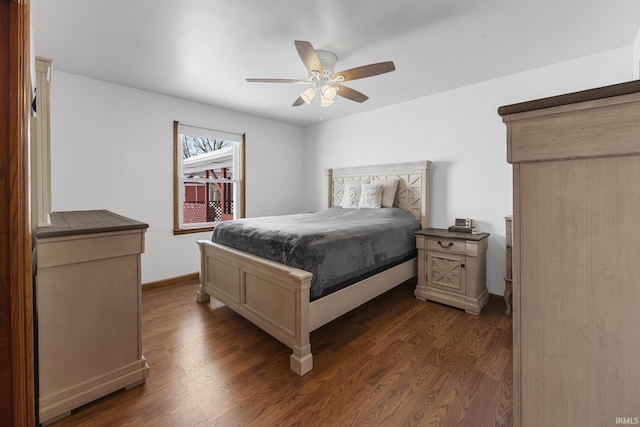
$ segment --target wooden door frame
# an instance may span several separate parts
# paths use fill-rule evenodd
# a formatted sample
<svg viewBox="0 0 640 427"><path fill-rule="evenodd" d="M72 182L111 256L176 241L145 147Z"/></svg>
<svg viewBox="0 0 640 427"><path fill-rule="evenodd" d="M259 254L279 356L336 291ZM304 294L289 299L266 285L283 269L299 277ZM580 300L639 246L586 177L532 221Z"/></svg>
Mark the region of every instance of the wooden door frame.
<svg viewBox="0 0 640 427"><path fill-rule="evenodd" d="M0 425L35 426L34 363L32 273L32 241L30 221L29 134L30 94L30 0L0 0L0 88L0 146Z"/></svg>

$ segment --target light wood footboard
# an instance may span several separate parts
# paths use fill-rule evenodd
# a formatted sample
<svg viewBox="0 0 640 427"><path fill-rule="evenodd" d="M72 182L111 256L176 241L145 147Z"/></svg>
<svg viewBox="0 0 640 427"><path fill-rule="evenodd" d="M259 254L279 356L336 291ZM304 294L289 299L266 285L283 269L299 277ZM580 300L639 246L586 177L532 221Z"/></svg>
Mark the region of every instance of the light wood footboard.
<svg viewBox="0 0 640 427"><path fill-rule="evenodd" d="M309 333L394 287L416 276L418 261L414 258L310 303L309 292L312 273L281 264L206 240L197 241L201 251L201 280L196 300L201 303L209 301L211 295L292 349L293 353L290 357L290 369L302 376L313 368Z"/></svg>
<svg viewBox="0 0 640 427"><path fill-rule="evenodd" d="M197 241L201 251L201 282L197 296L198 302L208 302L211 295L292 349L293 353L290 357L290 369L302 376L313 368L313 364L309 336L309 291L312 274L303 270L287 266L208 241Z"/></svg>

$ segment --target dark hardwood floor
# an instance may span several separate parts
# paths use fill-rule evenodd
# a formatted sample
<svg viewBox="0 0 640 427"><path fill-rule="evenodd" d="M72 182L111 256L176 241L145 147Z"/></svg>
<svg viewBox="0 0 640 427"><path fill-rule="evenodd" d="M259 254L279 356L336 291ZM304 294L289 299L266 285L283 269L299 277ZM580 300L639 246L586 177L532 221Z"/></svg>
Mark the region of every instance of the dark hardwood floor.
<svg viewBox="0 0 640 427"><path fill-rule="evenodd" d="M145 384L127 391L121 391L80 408L53 426L370 426L510 426L512 422L512 325L504 314L504 305L491 301L478 317L440 304L418 301L413 296L413 283L405 283L312 333L311 340L315 368L302 378L289 370L289 349L217 301L201 304L195 301L197 284L192 282L143 292L142 315L143 351L150 367L150 375Z"/></svg>

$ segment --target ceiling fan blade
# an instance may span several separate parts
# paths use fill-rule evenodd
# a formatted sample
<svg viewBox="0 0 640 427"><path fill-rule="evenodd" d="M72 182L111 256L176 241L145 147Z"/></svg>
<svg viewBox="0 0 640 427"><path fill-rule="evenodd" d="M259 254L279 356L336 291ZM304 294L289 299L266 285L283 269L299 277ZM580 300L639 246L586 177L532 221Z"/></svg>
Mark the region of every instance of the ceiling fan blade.
<svg viewBox="0 0 640 427"><path fill-rule="evenodd" d="M310 42L304 41L300 41L296 40L294 43L301 59L310 74L314 71L321 73L323 69L319 58L315 50Z"/></svg>
<svg viewBox="0 0 640 427"><path fill-rule="evenodd" d="M373 76L390 72L395 70L395 64L391 61L387 61L358 67L343 71L334 73L331 78L333 79L338 76L342 76L345 78L341 81L347 81L359 79Z"/></svg>
<svg viewBox="0 0 640 427"><path fill-rule="evenodd" d="M337 84L338 90L336 94L351 100L361 103L370 98L360 92L345 86Z"/></svg>
<svg viewBox="0 0 640 427"><path fill-rule="evenodd" d="M293 79L282 79L260 78L247 78L246 81L249 82L273 83L307 83L307 81L305 80Z"/></svg>
<svg viewBox="0 0 640 427"><path fill-rule="evenodd" d="M303 101L302 97L298 97L294 103L292 105L293 107L300 106L300 105L304 104L304 99Z"/></svg>

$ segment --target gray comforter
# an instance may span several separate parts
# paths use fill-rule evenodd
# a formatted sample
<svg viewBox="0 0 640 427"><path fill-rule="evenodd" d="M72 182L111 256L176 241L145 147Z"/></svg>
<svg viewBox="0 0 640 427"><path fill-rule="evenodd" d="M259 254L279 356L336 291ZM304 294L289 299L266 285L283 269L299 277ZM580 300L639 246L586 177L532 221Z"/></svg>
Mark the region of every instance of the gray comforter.
<svg viewBox="0 0 640 427"><path fill-rule="evenodd" d="M408 212L398 208L366 209L345 209L335 207L314 213L243 219L223 222L216 226L211 241L313 273L310 293L312 298L320 296L324 290L385 266L415 255L415 241L414 232L420 229L419 221Z"/></svg>

